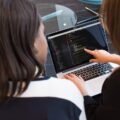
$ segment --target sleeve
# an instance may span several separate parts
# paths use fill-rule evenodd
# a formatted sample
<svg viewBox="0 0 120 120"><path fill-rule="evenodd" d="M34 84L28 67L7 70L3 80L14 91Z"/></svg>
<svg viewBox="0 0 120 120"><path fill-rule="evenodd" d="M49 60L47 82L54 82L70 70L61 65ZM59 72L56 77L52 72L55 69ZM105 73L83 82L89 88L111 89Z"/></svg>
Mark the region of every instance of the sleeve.
<svg viewBox="0 0 120 120"><path fill-rule="evenodd" d="M84 101L85 109L87 120L91 119L93 116L99 104L98 105L98 101L97 103L91 96L84 96Z"/></svg>

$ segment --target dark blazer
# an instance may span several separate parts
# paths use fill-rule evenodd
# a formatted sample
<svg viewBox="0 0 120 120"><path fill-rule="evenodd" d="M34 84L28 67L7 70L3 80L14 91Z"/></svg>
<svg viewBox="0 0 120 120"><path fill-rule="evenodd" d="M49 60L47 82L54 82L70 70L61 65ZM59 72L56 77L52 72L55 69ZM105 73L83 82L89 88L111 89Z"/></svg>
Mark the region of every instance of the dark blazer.
<svg viewBox="0 0 120 120"><path fill-rule="evenodd" d="M116 70L112 73L112 75L107 78L103 85L101 97L100 95L100 101L98 102L95 101L95 99L89 96L85 96L84 99L85 108L86 114L88 120L120 120L120 68Z"/></svg>

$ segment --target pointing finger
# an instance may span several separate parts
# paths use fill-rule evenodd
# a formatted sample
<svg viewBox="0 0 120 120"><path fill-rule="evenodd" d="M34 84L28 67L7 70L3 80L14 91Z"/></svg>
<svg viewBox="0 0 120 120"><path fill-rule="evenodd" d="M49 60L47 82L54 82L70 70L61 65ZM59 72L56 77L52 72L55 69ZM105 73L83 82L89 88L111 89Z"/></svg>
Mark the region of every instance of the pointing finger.
<svg viewBox="0 0 120 120"><path fill-rule="evenodd" d="M94 56L95 56L95 51L90 50L86 49L84 49L85 51L86 52Z"/></svg>

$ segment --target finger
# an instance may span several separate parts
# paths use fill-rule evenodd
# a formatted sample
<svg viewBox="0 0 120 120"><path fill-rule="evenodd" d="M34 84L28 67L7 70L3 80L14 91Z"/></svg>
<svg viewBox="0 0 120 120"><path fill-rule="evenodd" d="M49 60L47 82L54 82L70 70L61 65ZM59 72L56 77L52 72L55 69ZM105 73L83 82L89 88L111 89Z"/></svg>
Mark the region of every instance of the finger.
<svg viewBox="0 0 120 120"><path fill-rule="evenodd" d="M81 79L79 77L74 74L67 74L66 77L66 79L72 80L76 80Z"/></svg>
<svg viewBox="0 0 120 120"><path fill-rule="evenodd" d="M68 74L69 76L73 77L77 76L74 74Z"/></svg>
<svg viewBox="0 0 120 120"><path fill-rule="evenodd" d="M83 79L80 75L78 76L74 74L70 74L70 77L77 80L79 79L83 80Z"/></svg>
<svg viewBox="0 0 120 120"><path fill-rule="evenodd" d="M63 76L67 79L71 79L70 75L69 76L68 74Z"/></svg>
<svg viewBox="0 0 120 120"><path fill-rule="evenodd" d="M79 75L79 79L84 79L80 76L82 75Z"/></svg>
<svg viewBox="0 0 120 120"><path fill-rule="evenodd" d="M74 74L69 74L71 78L78 79L79 79L81 78L76 75Z"/></svg>
<svg viewBox="0 0 120 120"><path fill-rule="evenodd" d="M86 49L84 49L85 51L86 52L94 56L95 56L95 51L90 50Z"/></svg>
<svg viewBox="0 0 120 120"><path fill-rule="evenodd" d="M79 77L77 75L73 74L67 74L71 77L74 78L82 78L79 74Z"/></svg>
<svg viewBox="0 0 120 120"><path fill-rule="evenodd" d="M98 60L96 59L91 59L90 62L98 62Z"/></svg>

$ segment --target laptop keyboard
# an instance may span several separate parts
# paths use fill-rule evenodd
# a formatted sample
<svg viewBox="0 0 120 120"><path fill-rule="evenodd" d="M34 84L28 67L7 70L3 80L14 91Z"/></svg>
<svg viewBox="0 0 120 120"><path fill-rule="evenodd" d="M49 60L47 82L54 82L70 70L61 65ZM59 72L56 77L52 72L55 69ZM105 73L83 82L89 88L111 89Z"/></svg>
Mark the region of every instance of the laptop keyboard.
<svg viewBox="0 0 120 120"><path fill-rule="evenodd" d="M78 76L80 76L86 81L90 79L92 79L99 76L106 74L111 72L112 68L112 66L111 65L107 63L102 63L104 64L97 64L87 67L84 68L73 72L72 73Z"/></svg>

